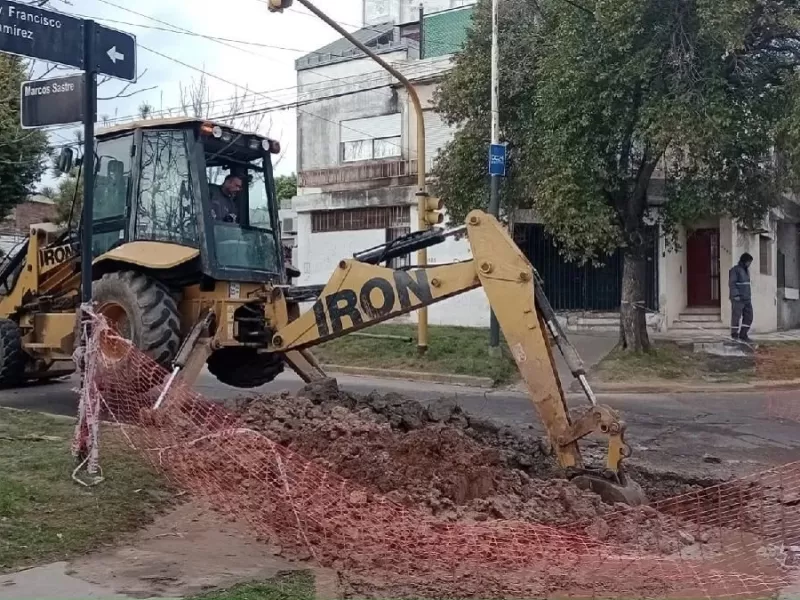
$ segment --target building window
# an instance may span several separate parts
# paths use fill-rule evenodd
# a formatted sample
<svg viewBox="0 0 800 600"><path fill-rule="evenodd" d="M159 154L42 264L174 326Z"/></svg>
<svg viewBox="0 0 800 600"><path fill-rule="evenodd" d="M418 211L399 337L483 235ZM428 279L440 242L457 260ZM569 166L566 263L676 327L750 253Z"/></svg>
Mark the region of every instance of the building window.
<svg viewBox="0 0 800 600"><path fill-rule="evenodd" d="M772 275L772 240L766 236L759 236L760 272L763 275Z"/></svg>
<svg viewBox="0 0 800 600"><path fill-rule="evenodd" d="M388 207L365 207L361 208L323 211L315 211L311 213L312 233L316 233L373 229L386 229L406 227L410 226L410 208L406 206L392 206Z"/></svg>
<svg viewBox="0 0 800 600"><path fill-rule="evenodd" d="M395 137L360 140L342 142L341 146L342 162L352 162L397 157L402 156L401 137L397 136Z"/></svg>

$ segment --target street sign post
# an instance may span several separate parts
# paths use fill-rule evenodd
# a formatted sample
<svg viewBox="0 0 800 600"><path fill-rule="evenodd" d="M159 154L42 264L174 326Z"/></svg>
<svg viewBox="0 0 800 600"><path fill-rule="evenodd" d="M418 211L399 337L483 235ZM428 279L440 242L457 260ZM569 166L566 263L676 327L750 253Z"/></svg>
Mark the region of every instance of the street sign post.
<svg viewBox="0 0 800 600"><path fill-rule="evenodd" d="M54 125L69 124L83 121L84 116L85 88L83 74L63 77L22 82L21 91L21 112L20 116L22 128L27 129ZM92 116L96 121L96 113Z"/></svg>
<svg viewBox="0 0 800 600"><path fill-rule="evenodd" d="M489 171L491 176L495 177L499 176L504 177L506 173L506 144L490 144L489 161Z"/></svg>
<svg viewBox="0 0 800 600"><path fill-rule="evenodd" d="M94 119L89 116L94 116L96 110L97 82L97 69L95 61L96 43L96 27L93 20L84 20L83 51L85 65L84 76L85 86L84 103L84 155L83 174L84 180L81 243L81 300L83 305L89 305L92 300L92 238L95 162L94 137ZM82 319L85 327L89 328L89 314L83 310Z"/></svg>
<svg viewBox="0 0 800 600"><path fill-rule="evenodd" d="M86 58L84 54L84 32L87 21L53 10L40 8L11 0L0 0L0 52L38 59L86 70ZM99 73L132 82L136 81L136 40L134 35L94 24L96 53L93 61Z"/></svg>

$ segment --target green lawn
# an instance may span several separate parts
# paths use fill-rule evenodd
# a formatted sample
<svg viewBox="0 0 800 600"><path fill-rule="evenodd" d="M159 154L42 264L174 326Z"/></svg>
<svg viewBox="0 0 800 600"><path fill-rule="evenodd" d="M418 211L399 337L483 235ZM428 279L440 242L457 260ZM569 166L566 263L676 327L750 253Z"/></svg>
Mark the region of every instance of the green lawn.
<svg viewBox="0 0 800 600"><path fill-rule="evenodd" d="M280 574L274 578L265 582L241 584L225 590L214 591L191 597L185 600L315 600L315 588L313 575L307 571Z"/></svg>
<svg viewBox="0 0 800 600"><path fill-rule="evenodd" d="M171 504L172 495L163 481L139 460L124 444L117 431L110 427L104 428L101 437L101 464L104 468L105 481L92 488L85 488L72 481L71 473L76 465L69 451L74 422L33 413L0 409L0 572L49 561L63 560L89 551L102 544L114 542L123 534L147 524L158 512Z"/></svg>
<svg viewBox="0 0 800 600"><path fill-rule="evenodd" d="M629 353L616 348L593 369L593 378L600 381L617 382L673 381L744 382L752 379L755 373L753 357L720 357L694 352L692 348L670 342L655 342L650 353Z"/></svg>
<svg viewBox="0 0 800 600"><path fill-rule="evenodd" d="M500 356L490 356L488 351L489 329L441 326L429 326L429 349L423 357L418 355L416 325L392 325L373 326L364 332L369 334L401 336L413 340L381 339L350 334L315 347L311 350L323 364L335 365L429 372L489 377L497 384L511 383L518 378L518 370L504 342Z"/></svg>
<svg viewBox="0 0 800 600"><path fill-rule="evenodd" d="M691 345L660 341L654 343L652 352L635 354L622 351L618 349L614 350L593 369L592 378L599 381L614 382L680 381L713 383L717 382L740 383L758 381L786 380L800 378L800 346L797 342L759 343L754 353L744 357L720 356L694 352Z"/></svg>

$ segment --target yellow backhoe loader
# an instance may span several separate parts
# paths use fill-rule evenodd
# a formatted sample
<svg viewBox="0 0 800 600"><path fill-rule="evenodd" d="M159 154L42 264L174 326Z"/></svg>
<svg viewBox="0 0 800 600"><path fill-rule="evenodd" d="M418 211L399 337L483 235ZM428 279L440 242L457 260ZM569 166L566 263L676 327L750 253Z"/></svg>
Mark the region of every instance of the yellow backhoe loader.
<svg viewBox="0 0 800 600"><path fill-rule="evenodd" d="M534 268L495 218L478 210L469 214L465 225L449 231L438 228L417 232L342 260L325 286L293 286L287 282L300 273L286 263L281 243L271 155L280 152L276 141L197 118L143 121L98 132L93 166L96 179L91 249L80 249L76 232L60 232L51 224L32 225L27 241L0 265L0 385L11 387L30 379L56 377L76 370L71 358L77 342L81 252L92 251L93 305L126 338L172 373L163 386L159 403L177 376L190 386L204 366L222 382L240 388L252 388L272 381L288 364L306 383L327 377L309 350L313 346L480 287L485 291L545 429L559 465L579 486L597 491L605 500L635 504L645 502L641 488L627 477L622 463L631 453L624 440L625 424L611 408L598 404L586 380L582 362L565 337L544 294ZM425 268L391 269L379 265L437 244L454 235L467 235L473 260ZM551 339L556 343L585 392L590 405L582 415L571 419L554 362ZM244 183L236 205L237 220L219 220L212 215L211 199L226 174L236 174ZM583 464L577 441L594 433L609 440L605 464L593 469ZM307 301L313 308L301 314L300 306Z"/></svg>

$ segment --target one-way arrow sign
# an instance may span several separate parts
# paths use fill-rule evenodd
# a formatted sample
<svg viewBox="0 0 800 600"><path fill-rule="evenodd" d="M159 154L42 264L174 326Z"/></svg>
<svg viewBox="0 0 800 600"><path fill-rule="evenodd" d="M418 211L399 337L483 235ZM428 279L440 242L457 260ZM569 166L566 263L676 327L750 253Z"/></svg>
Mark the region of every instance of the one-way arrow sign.
<svg viewBox="0 0 800 600"><path fill-rule="evenodd" d="M124 60L124 55L116 50L116 47L112 47L107 53L112 62L115 63L119 60Z"/></svg>
<svg viewBox="0 0 800 600"><path fill-rule="evenodd" d="M97 65L99 72L117 78L133 82L136 82L136 38L131 34L106 27L96 24L97 36L96 47Z"/></svg>

